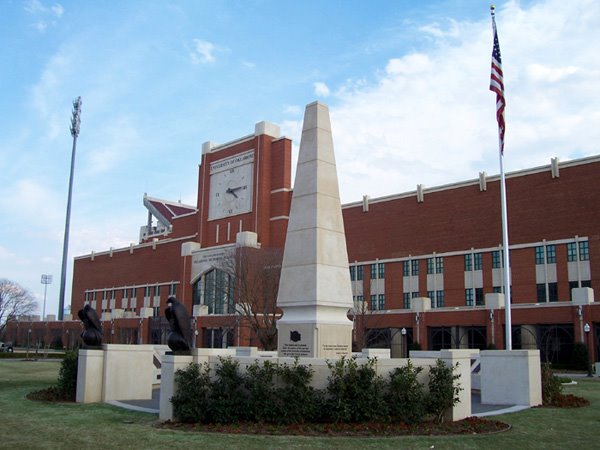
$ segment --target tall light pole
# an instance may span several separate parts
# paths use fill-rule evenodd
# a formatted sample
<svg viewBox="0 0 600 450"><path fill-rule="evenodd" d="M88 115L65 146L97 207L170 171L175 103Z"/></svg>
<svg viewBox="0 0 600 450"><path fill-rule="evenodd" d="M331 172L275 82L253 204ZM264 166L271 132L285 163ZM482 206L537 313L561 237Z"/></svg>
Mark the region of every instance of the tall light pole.
<svg viewBox="0 0 600 450"><path fill-rule="evenodd" d="M71 125L70 129L73 139L71 163L67 205L65 231L64 235L62 264L60 286L58 320L62 321L64 317L64 303L66 276L66 271L68 250L71 204L76 148L76 144L80 129L81 97L78 97L73 103L73 107Z"/></svg>
<svg viewBox="0 0 600 450"><path fill-rule="evenodd" d="M45 320L46 315L45 313L46 305L47 285L52 283L52 280L53 276L48 274L42 274L41 277L41 284L44 284L44 294L43 309L42 320Z"/></svg>

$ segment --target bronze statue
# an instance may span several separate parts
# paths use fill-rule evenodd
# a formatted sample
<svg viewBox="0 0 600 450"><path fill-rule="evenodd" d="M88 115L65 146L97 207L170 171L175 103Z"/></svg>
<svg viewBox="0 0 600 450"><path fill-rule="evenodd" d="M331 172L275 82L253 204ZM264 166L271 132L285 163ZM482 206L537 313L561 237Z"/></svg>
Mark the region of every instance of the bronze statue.
<svg viewBox="0 0 600 450"><path fill-rule="evenodd" d="M81 334L81 338L86 346L91 347L98 347L102 345L102 326L97 314L96 311L87 304L84 308L78 311L78 316L83 323L85 329Z"/></svg>
<svg viewBox="0 0 600 450"><path fill-rule="evenodd" d="M170 324L171 330L170 334L168 336L167 343L170 349L175 352L186 351L190 350L191 337L190 316L186 309L174 296L170 296L167 301L168 306L165 310L165 315Z"/></svg>

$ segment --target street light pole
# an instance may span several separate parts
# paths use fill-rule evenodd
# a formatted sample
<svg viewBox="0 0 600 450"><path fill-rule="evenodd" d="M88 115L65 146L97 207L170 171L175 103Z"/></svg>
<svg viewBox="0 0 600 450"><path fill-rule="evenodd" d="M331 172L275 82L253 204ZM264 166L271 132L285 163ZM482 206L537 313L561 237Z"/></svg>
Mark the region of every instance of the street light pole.
<svg viewBox="0 0 600 450"><path fill-rule="evenodd" d="M58 319L62 321L64 317L64 302L66 278L66 268L67 264L68 248L70 221L71 204L75 157L76 153L76 144L80 129L81 97L78 97L73 103L73 107L71 125L70 129L73 140L70 174L66 216L65 231L64 235L62 263L60 287Z"/></svg>
<svg viewBox="0 0 600 450"><path fill-rule="evenodd" d="M52 280L53 276L48 274L42 274L41 277L41 284L44 284L44 296L43 307L42 320L45 320L46 316L45 312L46 306L47 286L47 285L52 283Z"/></svg>
<svg viewBox="0 0 600 450"><path fill-rule="evenodd" d="M590 350L589 339L589 335L591 328L589 324L585 322L584 329L584 330L586 338L587 361L587 368L588 372L587 376L592 378L591 365Z"/></svg>

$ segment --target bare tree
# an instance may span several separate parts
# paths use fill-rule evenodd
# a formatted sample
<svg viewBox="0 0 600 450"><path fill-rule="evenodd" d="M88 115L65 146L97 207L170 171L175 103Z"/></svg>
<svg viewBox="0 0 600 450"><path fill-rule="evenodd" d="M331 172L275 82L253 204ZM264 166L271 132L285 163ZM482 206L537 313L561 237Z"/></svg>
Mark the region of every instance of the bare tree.
<svg viewBox="0 0 600 450"><path fill-rule="evenodd" d="M14 320L19 316L30 315L37 309L37 303L34 299L33 295L27 290L20 286L19 284L6 279L0 279L0 335L4 332L7 322Z"/></svg>
<svg viewBox="0 0 600 450"><path fill-rule="evenodd" d="M355 351L359 351L364 348L367 348L369 344L369 334L370 330L376 330L381 321L381 315L369 308L369 305L367 301L359 301L355 300L353 307L349 312L349 316L353 322L353 346Z"/></svg>
<svg viewBox="0 0 600 450"><path fill-rule="evenodd" d="M239 326L248 326L259 341L264 350L274 350L277 346L277 337L276 320L282 315L276 304L283 256L283 250L278 248L264 248L236 247L230 257L223 260L221 269L233 276L233 294L228 296L239 318Z"/></svg>

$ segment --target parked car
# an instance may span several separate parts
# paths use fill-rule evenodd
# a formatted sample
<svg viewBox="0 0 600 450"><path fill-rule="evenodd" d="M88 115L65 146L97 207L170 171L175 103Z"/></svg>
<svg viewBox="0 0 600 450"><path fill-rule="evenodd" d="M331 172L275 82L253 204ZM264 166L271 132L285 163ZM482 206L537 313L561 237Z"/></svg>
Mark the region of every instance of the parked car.
<svg viewBox="0 0 600 450"><path fill-rule="evenodd" d="M7 342L8 343L0 342L0 352L8 352L12 353L14 350L12 344L13 343Z"/></svg>

